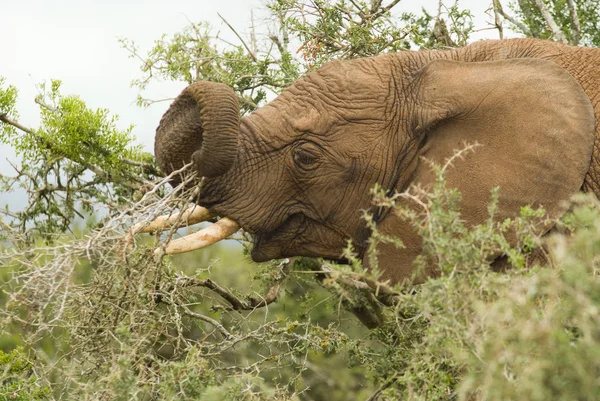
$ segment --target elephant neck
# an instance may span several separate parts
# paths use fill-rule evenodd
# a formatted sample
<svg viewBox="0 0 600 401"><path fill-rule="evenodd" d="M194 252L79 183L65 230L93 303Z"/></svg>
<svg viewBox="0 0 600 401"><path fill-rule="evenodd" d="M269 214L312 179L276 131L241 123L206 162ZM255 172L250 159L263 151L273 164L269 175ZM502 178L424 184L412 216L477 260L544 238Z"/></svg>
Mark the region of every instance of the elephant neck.
<svg viewBox="0 0 600 401"><path fill-rule="evenodd" d="M424 138L419 138L413 135L413 130L411 118L417 107L414 94L415 88L415 78L422 69L436 59L456 59L456 51L425 51L411 52L407 51L380 56L387 58L388 63L381 63L387 71L383 73L379 70L378 75L390 80L384 87L389 88L395 88L394 96L388 96L391 102L387 106L389 115L397 120L395 126L396 131L394 147L401 153L400 157L395 157L393 168L387 175L385 182L380 183L390 193L401 192L407 189L410 184L413 174L419 162L418 157Z"/></svg>

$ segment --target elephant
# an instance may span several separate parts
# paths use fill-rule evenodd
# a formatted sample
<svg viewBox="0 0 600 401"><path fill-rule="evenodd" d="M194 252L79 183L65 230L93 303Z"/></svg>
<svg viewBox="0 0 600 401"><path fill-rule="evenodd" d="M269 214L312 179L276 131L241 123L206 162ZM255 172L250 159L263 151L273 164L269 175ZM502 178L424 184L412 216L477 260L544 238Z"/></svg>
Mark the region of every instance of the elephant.
<svg viewBox="0 0 600 401"><path fill-rule="evenodd" d="M441 163L468 142L481 145L446 173L448 184L462 192L461 216L470 224L482 223L487 217L491 188L501 187L497 218L514 217L523 205L542 205L551 217L558 218L566 211L565 201L581 190L600 196L600 126L595 122L600 116L600 49L577 47L536 39L482 40L459 49L406 51L364 58L332 61L296 81L269 103L241 119L237 95L224 84L198 81L185 88L162 117L155 136L155 157L163 172L170 174L188 163L204 181L197 202L207 216L221 216L235 231L239 226L253 236L252 260L259 262L295 256L305 256L339 260L350 239L359 257L367 263L369 229L361 217L364 210L373 210L370 190L377 184L388 193L403 192L412 185L430 186L435 178L427 161ZM404 249L383 243L376 246L382 278L394 284L412 277L414 259L422 250L421 240L408 223L389 210L378 210L374 216L379 232L402 239ZM182 181L173 174L173 185Z"/></svg>

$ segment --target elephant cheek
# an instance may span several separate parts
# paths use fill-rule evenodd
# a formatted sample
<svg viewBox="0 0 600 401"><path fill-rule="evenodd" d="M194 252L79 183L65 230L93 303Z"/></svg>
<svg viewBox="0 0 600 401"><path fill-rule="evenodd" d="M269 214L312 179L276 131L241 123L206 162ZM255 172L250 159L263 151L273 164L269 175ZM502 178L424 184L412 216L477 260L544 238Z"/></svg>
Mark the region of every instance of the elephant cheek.
<svg viewBox="0 0 600 401"><path fill-rule="evenodd" d="M253 261L257 263L266 262L273 259L276 259L276 257L270 256L261 249L252 248L254 249L251 252L251 257Z"/></svg>
<svg viewBox="0 0 600 401"><path fill-rule="evenodd" d="M254 238L254 244L251 253L252 259L256 262L262 262L283 257L298 256L306 256L304 255L298 255L298 250L299 241L306 229L306 220L301 214L295 214L288 217L276 230L264 233L257 233Z"/></svg>
<svg viewBox="0 0 600 401"><path fill-rule="evenodd" d="M280 247L276 246L272 243L267 238L260 236L256 236L254 239L254 243L251 252L251 257L253 261L259 263L268 261L274 259L280 258L281 252Z"/></svg>

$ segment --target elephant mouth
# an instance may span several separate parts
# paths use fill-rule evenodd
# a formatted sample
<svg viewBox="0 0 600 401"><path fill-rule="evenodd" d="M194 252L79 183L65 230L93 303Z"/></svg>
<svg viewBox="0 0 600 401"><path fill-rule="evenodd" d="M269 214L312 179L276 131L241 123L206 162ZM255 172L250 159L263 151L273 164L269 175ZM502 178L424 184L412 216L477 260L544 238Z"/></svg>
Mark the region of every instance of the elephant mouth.
<svg viewBox="0 0 600 401"><path fill-rule="evenodd" d="M255 236L254 241L253 248L251 252L251 257L253 261L258 263L265 262L275 259L279 258L279 251L272 248L268 248L261 245L261 237Z"/></svg>
<svg viewBox="0 0 600 401"><path fill-rule="evenodd" d="M270 260L296 256L317 257L335 261L344 261L342 254L347 242L345 237L334 230L329 229L301 213L297 213L287 217L280 226L270 232L258 232L254 234L253 248L251 252L252 260L256 262L265 262ZM321 238L328 238L331 242L319 240ZM320 230L325 234L318 236Z"/></svg>
<svg viewBox="0 0 600 401"><path fill-rule="evenodd" d="M255 232L253 247L251 254L253 261L258 262L263 262L284 257L295 256L305 256L303 255L291 255L289 251L293 251L293 246L301 236L306 225L306 218L301 214L292 214L285 219L276 229L268 232Z"/></svg>
<svg viewBox="0 0 600 401"><path fill-rule="evenodd" d="M270 260L296 256L316 257L343 262L342 254L348 239L342 233L317 222L301 213L289 215L276 229L266 230L257 230L253 232L253 247L251 251L251 257L256 262L265 262ZM218 214L215 210L200 206L194 206L186 210L170 215L161 216L150 222L140 222L131 229L135 233L164 231L173 228L183 227L206 221L213 221L213 224L187 236L171 240L164 248L158 248L155 252L160 255L163 251L167 254L175 254L193 251L203 248L229 237L241 228L249 228L228 217L224 217L214 222Z"/></svg>

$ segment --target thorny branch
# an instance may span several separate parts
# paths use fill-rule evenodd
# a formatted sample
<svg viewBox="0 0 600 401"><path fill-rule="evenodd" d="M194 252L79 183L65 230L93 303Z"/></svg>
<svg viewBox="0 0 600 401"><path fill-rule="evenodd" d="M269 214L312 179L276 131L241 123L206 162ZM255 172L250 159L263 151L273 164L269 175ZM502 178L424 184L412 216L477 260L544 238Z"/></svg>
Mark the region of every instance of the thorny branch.
<svg viewBox="0 0 600 401"><path fill-rule="evenodd" d="M170 288L168 292L174 290L177 286L182 287L203 287L209 289L217 294L222 298L228 302L231 306L225 307L217 305L213 306L214 311L224 309L229 311L233 310L237 311L252 310L270 305L278 299L280 292L290 274L296 260L295 258L283 261L278 277L271 285L263 296L249 296L244 299L240 299L229 290L221 286L210 279L199 279L186 277L179 280L175 283L175 286Z"/></svg>
<svg viewBox="0 0 600 401"><path fill-rule="evenodd" d="M373 328L382 324L381 317L378 312L380 308L379 304L390 307L396 306L399 301L399 294L383 283L376 282L359 274L342 275L334 270L329 264L312 261L312 269L317 279L324 287L332 289L332 284L344 286L346 288L363 293L376 313L370 310L366 310L363 306L354 308L350 306L350 311L356 314L359 319L368 327ZM267 306L276 301L295 264L299 261L306 263L306 259L292 258L282 262L278 276L262 296L248 296L244 299L240 299L228 289L221 286L212 280L184 277L177 280L174 286L170 287L166 292L170 293L178 287L203 287L210 290L228 302L229 306L225 307L218 305L213 305L213 310L248 311Z"/></svg>
<svg viewBox="0 0 600 401"><path fill-rule="evenodd" d="M132 264L131 256L138 247L131 227L140 220L150 221L163 214L165 210L171 211L186 209L190 202L197 198L200 187L185 191L184 189L198 180L191 174L177 187L164 198L159 197L160 190L174 177L186 172L188 165L157 182L154 187L148 189L139 201L107 219L100 227L89 234L83 239L60 245L38 249L32 259L28 250L15 248L1 256L7 264L9 260L19 260L29 266L30 275L19 278L25 281L20 290L11 296L15 301L27 292L43 290L38 284L45 281L50 294L65 296L70 289L65 286L65 279L73 274L73 262L81 257L96 263L115 267L115 263ZM217 305L213 306L213 310L248 311L268 306L277 300L297 260L294 258L284 261L271 284L262 295L251 295L241 298L212 280L192 277L180 277L164 290L160 290L160 281L157 281L157 291L154 299L157 304L165 303L178 307L182 306L167 299L179 289L190 287L204 287L218 295L230 305L225 307ZM397 294L385 285L367 280L359 275L342 275L334 271L328 264L314 261L313 266L314 273L325 286L331 288L330 282L336 282L347 289L362 292L376 311L380 308L376 305L394 305L397 301ZM159 278L163 256L149 260ZM162 240L168 242L176 234L176 228L181 224L175 224ZM366 320L370 328L382 323L380 319L372 316ZM213 323L210 319L195 315L189 308L185 312L188 316L198 318L206 322ZM37 267L37 261L52 254L49 262ZM362 309L354 311L357 315L369 312ZM31 299L40 299L45 297L33 296L26 296ZM213 324L221 332L225 335L225 330ZM55 320L61 320L60 311ZM43 321L43 315L37 317Z"/></svg>
<svg viewBox="0 0 600 401"><path fill-rule="evenodd" d="M148 344L169 344L173 351L156 351L164 358L182 358L195 346L202 358L212 359L213 368L236 372L248 372L276 359L297 355L300 342L313 343L302 347L322 347L320 334L299 333L277 327L276 322L263 322L249 330L239 330L239 323L232 323L231 318L221 319L205 311L207 306L218 312L238 311L249 314L235 314L236 322L251 318L253 310L269 306L278 300L295 265L301 261L305 267L308 261L294 258L282 262L265 290L257 294L242 296L210 279L193 276L181 276L170 268L170 259L155 257L152 248L176 235L176 226L164 236L156 235L153 243L148 244L147 239L134 237L131 227L143 220L150 221L169 212L184 210L199 195L198 178L188 173L181 184L164 196L164 188L172 178L188 172L189 165L156 182L140 199L107 217L98 227L81 238L51 246L40 246L33 249L16 246L0 253L0 267L19 266L19 271L7 286L7 307L0 312L0 325L16 324L24 328L24 338L33 343L42 336L60 336L61 331L68 330L71 334L68 352L83 361L109 360L114 357L115 348L106 345L117 342L138 353L141 366L146 363ZM349 307L370 328L382 323L380 306L393 303L396 295L386 286L370 282L358 274L340 274L323 262L310 259L315 274L327 289L343 288L342 297L351 291L362 292L370 307ZM243 364L226 365L221 362L225 354L235 352L234 347L243 342L270 342L275 334L277 347L269 354ZM227 306L199 301L194 287L203 287L227 302ZM91 264L94 273L89 283L78 283L78 268L85 263ZM134 332L135 344L128 344L121 331L124 326L128 332ZM200 328L200 337L190 338L188 327ZM18 242L17 234L7 230L8 239ZM18 314L20 310L27 310L27 319ZM165 339L157 339L157 333L164 335ZM202 300L213 299L202 294Z"/></svg>

